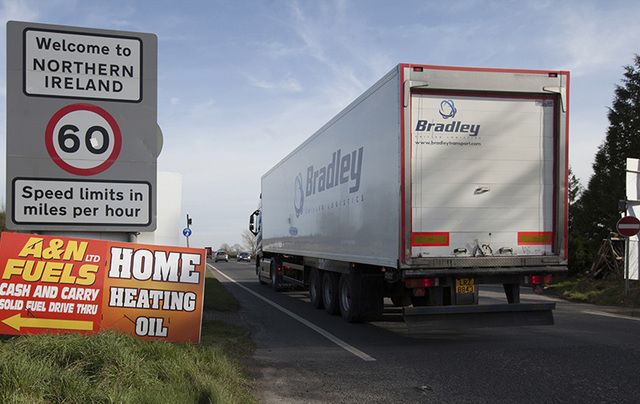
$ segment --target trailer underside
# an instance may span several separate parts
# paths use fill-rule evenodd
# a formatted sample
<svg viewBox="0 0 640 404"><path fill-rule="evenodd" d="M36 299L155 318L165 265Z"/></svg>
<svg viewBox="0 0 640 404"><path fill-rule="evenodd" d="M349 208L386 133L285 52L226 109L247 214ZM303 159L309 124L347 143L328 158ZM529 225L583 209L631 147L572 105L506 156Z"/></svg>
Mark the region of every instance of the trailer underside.
<svg viewBox="0 0 640 404"><path fill-rule="evenodd" d="M402 317L410 332L422 333L427 331L454 330L464 328L540 325L553 325L554 303L520 303L520 288L525 285L541 291L545 283L550 283L552 275L565 272L567 268L561 265L522 267L448 268L425 268L401 269L317 259L297 256L265 253L257 263L256 270L261 283L270 283L275 290L281 290L289 285L309 290L311 303L317 308L323 308L330 314L341 314L344 319L350 322L373 321L383 318L384 298L390 298L394 305L402 309ZM502 285L507 303L499 304L480 304L479 285Z"/></svg>

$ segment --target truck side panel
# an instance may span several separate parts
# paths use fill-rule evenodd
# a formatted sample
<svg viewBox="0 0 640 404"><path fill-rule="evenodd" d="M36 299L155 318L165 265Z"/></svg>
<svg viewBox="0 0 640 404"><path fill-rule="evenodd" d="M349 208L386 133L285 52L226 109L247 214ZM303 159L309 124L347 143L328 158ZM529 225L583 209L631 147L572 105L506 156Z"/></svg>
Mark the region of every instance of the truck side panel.
<svg viewBox="0 0 640 404"><path fill-rule="evenodd" d="M263 251L383 266L396 266L399 252L400 194L400 146L399 89L398 70L394 69L270 171L262 177L262 207Z"/></svg>

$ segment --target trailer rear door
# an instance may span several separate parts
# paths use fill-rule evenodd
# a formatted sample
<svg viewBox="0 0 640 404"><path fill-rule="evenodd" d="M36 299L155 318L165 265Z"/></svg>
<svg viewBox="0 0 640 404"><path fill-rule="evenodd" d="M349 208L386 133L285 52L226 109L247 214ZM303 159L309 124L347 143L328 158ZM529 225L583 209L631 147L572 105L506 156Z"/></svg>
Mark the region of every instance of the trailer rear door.
<svg viewBox="0 0 640 404"><path fill-rule="evenodd" d="M554 210L555 187L554 180L554 143L556 98L542 95L507 95L503 94L426 92L411 93L411 247L412 257L543 255L553 254Z"/></svg>

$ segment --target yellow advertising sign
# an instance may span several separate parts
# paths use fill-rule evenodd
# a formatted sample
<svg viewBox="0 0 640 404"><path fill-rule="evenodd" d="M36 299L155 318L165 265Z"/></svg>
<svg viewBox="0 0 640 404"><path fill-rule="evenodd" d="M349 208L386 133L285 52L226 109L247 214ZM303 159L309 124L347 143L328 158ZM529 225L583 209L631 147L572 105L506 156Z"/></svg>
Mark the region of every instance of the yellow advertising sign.
<svg viewBox="0 0 640 404"><path fill-rule="evenodd" d="M78 239L2 232L0 244L0 334L31 334L67 332L96 333L103 330L116 330L143 338L176 342L199 342L203 307L205 269L205 250L96 240Z"/></svg>

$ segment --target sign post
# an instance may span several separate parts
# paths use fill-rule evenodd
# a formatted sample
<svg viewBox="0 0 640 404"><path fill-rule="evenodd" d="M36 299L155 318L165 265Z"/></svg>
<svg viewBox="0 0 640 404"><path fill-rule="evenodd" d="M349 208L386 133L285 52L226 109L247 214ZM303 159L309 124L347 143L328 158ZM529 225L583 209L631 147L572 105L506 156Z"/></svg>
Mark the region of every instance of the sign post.
<svg viewBox="0 0 640 404"><path fill-rule="evenodd" d="M184 228L182 233L186 238L187 249L188 247L189 249L189 237L191 236L192 232L192 230L191 229L187 227L188 228Z"/></svg>
<svg viewBox="0 0 640 404"><path fill-rule="evenodd" d="M152 34L92 29L10 21L7 26L7 229L26 231L112 232L125 233L156 230L156 188L158 139L157 118L157 37Z"/></svg>
<svg viewBox="0 0 640 404"><path fill-rule="evenodd" d="M640 220L633 216L625 216L620 219L616 224L616 228L618 233L625 238L625 295L628 295L629 291L629 251L630 243L629 238L636 235L640 230Z"/></svg>
<svg viewBox="0 0 640 404"><path fill-rule="evenodd" d="M191 219L187 213L186 217L186 221L187 225L185 229L184 227L182 234L186 237L186 245L188 249L189 247L189 238L192 234L192 229L191 231L190 226L192 223L192 217Z"/></svg>

